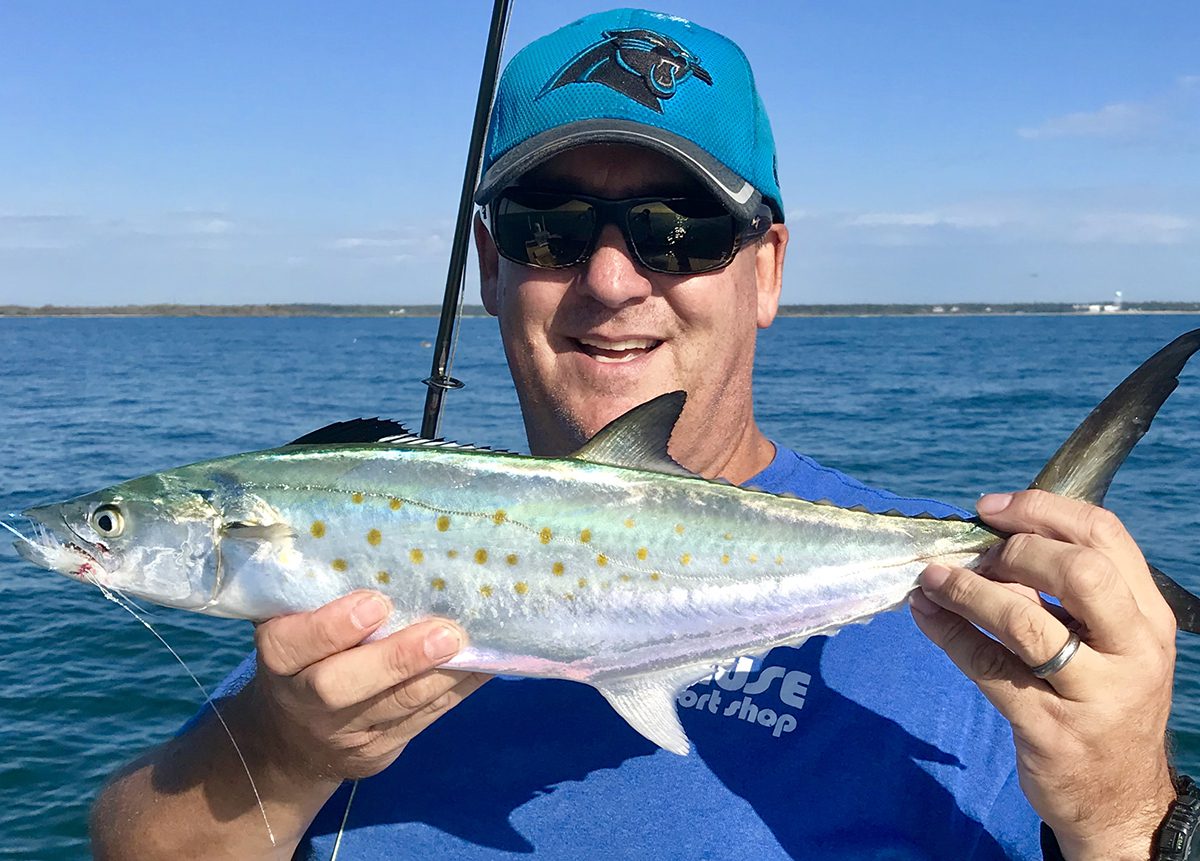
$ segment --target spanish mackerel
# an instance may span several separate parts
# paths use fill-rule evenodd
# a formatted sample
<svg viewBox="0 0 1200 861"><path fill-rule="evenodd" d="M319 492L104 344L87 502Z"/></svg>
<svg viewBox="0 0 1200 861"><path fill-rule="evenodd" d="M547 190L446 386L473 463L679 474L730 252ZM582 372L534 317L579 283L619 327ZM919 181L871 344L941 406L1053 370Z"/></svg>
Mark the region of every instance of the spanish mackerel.
<svg viewBox="0 0 1200 861"><path fill-rule="evenodd" d="M686 396L679 391L661 396L615 419L573 456L555 459L517 455L415 437L391 421L358 420L331 425L280 448L220 458L139 478L68 501L31 509L25 515L40 524L36 541L16 544L28 561L87 582L163 605L253 621L317 607L354 589L373 588L389 595L395 609L379 636L431 615L456 620L469 633L469 646L446 666L487 672L577 680L595 686L632 727L667 750L684 755L690 746L675 712L675 695L731 659L826 635L904 603L928 563L971 566L1004 537L975 520L878 514L770 494L697 477L670 459L666 446ZM1200 329L1180 337L1148 360L1098 406L1047 464L1032 486L1099 504L1119 466L1174 388L1181 368L1200 347ZM1184 627L1196 630L1198 600L1157 571L1155 576Z"/></svg>

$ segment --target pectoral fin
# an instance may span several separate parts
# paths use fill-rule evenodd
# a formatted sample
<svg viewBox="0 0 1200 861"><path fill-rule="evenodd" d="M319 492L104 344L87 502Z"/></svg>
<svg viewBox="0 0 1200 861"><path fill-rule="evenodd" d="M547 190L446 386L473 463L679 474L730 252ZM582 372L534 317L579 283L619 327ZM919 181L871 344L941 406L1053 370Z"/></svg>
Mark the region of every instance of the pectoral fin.
<svg viewBox="0 0 1200 861"><path fill-rule="evenodd" d="M296 536L291 526L285 523L262 524L243 522L230 522L222 525L221 530L223 537L242 540L266 541L275 544L281 544L289 541Z"/></svg>

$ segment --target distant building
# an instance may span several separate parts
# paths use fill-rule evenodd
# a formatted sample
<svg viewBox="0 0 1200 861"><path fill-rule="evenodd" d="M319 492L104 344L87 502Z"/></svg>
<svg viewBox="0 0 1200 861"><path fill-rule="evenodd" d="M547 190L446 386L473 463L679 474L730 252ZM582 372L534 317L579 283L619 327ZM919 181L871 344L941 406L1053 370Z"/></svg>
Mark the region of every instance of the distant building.
<svg viewBox="0 0 1200 861"><path fill-rule="evenodd" d="M1122 291L1116 291L1114 295L1114 302L1107 304L1076 304L1072 307L1077 311L1084 311L1088 313L1112 313L1122 311Z"/></svg>

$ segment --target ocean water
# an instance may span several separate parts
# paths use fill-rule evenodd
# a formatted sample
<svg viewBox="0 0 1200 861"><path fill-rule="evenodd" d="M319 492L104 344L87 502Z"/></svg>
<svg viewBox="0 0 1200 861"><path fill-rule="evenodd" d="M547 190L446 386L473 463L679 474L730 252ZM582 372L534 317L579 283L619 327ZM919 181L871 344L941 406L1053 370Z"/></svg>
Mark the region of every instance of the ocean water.
<svg viewBox="0 0 1200 861"><path fill-rule="evenodd" d="M419 427L435 319L0 319L0 352L7 360L0 382L0 516L155 470L213 456L277 445L333 420L382 414ZM784 319L760 336L756 399L759 421L771 436L868 481L903 493L938 497L969 507L979 492L1022 488L1086 413L1138 363L1177 334L1200 325L1200 317L1166 316ZM96 591L28 566L0 543L0 859L86 859L86 812L104 778L141 749L164 738L197 709L202 697L179 666L142 626ZM1199 588L1196 486L1200 476L1200 370L1191 370L1114 483L1107 504L1121 515L1152 561L1195 591ZM469 386L448 396L443 435L460 440L523 451L523 431L493 320L465 320L455 372ZM207 686L218 682L251 646L249 624L155 609L152 620ZM1181 637L1172 723L1181 768L1200 772L1200 638Z"/></svg>

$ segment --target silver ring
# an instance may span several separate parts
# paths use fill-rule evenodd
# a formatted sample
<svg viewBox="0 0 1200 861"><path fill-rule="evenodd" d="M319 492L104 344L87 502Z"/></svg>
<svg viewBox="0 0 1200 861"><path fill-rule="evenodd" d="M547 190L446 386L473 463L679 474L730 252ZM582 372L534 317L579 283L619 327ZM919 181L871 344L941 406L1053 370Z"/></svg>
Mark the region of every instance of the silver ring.
<svg viewBox="0 0 1200 861"><path fill-rule="evenodd" d="M1070 631L1068 639L1060 651L1043 664L1029 668L1035 677L1044 679L1062 670L1071 660L1078 650L1081 640L1077 633Z"/></svg>

